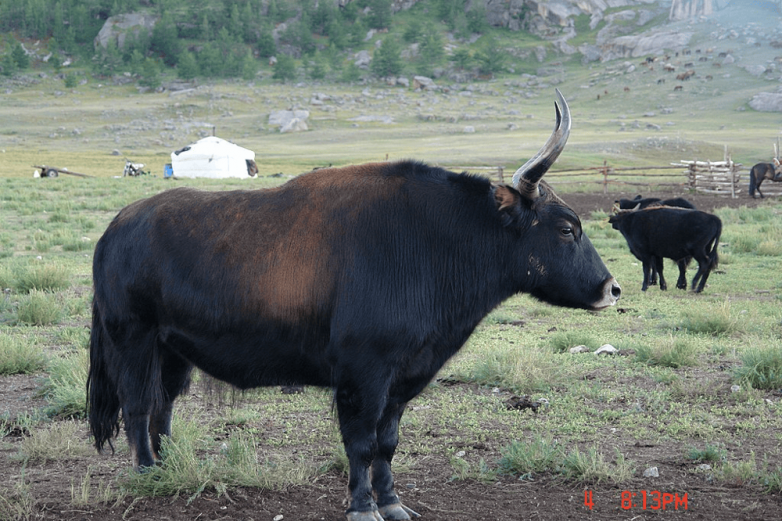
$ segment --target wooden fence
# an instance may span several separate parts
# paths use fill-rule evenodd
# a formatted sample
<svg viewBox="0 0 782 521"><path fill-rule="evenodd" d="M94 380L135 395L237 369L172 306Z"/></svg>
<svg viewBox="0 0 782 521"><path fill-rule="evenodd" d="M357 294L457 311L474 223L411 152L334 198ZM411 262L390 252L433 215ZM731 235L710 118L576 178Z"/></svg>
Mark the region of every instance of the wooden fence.
<svg viewBox="0 0 782 521"><path fill-rule="evenodd" d="M721 195L728 195L732 198L736 198L741 191L740 185L741 175L740 169L742 165L737 163L733 163L729 158L725 160L717 162L703 161L681 161L681 165L686 166L689 184L692 189L700 192ZM748 175L745 177L748 183Z"/></svg>
<svg viewBox="0 0 782 521"><path fill-rule="evenodd" d="M552 186L574 184L596 184L602 186L603 193L607 194L610 185L621 185L637 187L659 187L678 188L683 191L689 190L735 198L746 195L749 180L748 169L728 158L722 161L708 161L686 160L661 166L625 167L612 167L605 160L601 166L548 171L545 180ZM503 183L511 181L503 166L449 166L451 170L481 173L497 179ZM764 195L771 196L782 196L782 183L773 183L767 180L762 186Z"/></svg>

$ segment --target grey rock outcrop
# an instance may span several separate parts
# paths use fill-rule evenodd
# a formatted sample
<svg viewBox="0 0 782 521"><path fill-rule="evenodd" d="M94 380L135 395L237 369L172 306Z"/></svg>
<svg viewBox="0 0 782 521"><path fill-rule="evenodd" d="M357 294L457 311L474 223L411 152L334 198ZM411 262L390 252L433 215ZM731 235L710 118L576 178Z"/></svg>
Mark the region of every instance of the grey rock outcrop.
<svg viewBox="0 0 782 521"><path fill-rule="evenodd" d="M437 90L438 88L434 81L430 78L423 76L414 76L413 82L413 86L414 90Z"/></svg>
<svg viewBox="0 0 782 521"><path fill-rule="evenodd" d="M601 60L605 61L622 58L634 58L651 55L661 54L666 50L677 50L688 46L694 33L688 32L675 32L668 31L634 36L622 36L606 42L601 46L602 54Z"/></svg>
<svg viewBox="0 0 782 521"><path fill-rule="evenodd" d="M306 121L309 117L309 111L305 110L277 110L279 111L274 111L269 114L268 125L272 127L279 126L281 133L300 131L304 131L308 130Z"/></svg>
<svg viewBox="0 0 782 521"><path fill-rule="evenodd" d="M100 46L106 49L110 41L114 41L119 49L123 48L126 38L130 35L138 36L143 30L150 37L153 29L158 19L156 15L137 13L129 13L109 17L106 21L94 40L94 47Z"/></svg>
<svg viewBox="0 0 782 521"><path fill-rule="evenodd" d="M368 68L372 60L372 57L369 52L365 50L362 50L354 55L354 64L360 68L364 69Z"/></svg>
<svg viewBox="0 0 782 521"><path fill-rule="evenodd" d="M753 97L749 104L752 109L762 112L782 112L782 92L771 93L769 92L761 92Z"/></svg>

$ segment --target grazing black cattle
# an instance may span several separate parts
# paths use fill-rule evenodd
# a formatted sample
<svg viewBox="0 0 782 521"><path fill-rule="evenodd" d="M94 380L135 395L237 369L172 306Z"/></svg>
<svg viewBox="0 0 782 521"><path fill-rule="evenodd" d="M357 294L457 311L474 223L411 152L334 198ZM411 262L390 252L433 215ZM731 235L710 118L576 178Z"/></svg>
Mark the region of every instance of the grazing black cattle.
<svg viewBox="0 0 782 521"><path fill-rule="evenodd" d="M696 292L702 292L711 270L718 266L718 246L722 225L720 220L717 216L696 210L683 209L661 206L653 206L642 210L622 210L610 216L609 221L625 238L632 254L643 263L643 279L642 290L647 291L652 268L656 268L659 276L661 290L667 289L663 274L663 258L670 258L677 262L688 257L695 258L699 266L698 270L692 282L692 289Z"/></svg>
<svg viewBox="0 0 782 521"><path fill-rule="evenodd" d="M677 207L693 209L696 209L695 205L686 199L681 197L672 198L663 200L663 199L654 197L644 198L641 195L637 195L634 199L623 199L615 200L615 205L618 205L618 208L623 210L638 209L646 208L652 205Z"/></svg>
<svg viewBox="0 0 782 521"><path fill-rule="evenodd" d="M695 205L686 199L681 197L671 198L665 200L653 197L647 198L638 195L632 199L620 199L615 202L615 206L622 210L637 209L642 209L653 205L658 206L665 206L696 209ZM677 281L677 288L686 290L687 286L686 275L686 271L688 266L691 261L691 256L677 261L679 272L679 277ZM649 281L649 285L657 285L658 274L656 269L653 265Z"/></svg>
<svg viewBox="0 0 782 521"><path fill-rule="evenodd" d="M399 503L390 467L398 441L398 425L406 404L423 390L443 364L461 348L481 319L508 297L523 291L551 304L598 310L614 304L622 292L584 233L578 216L540 179L565 147L571 122L567 103L557 90L556 127L545 146L513 175L513 186L491 184L487 179L407 161L321 169L296 177L284 185L268 190L207 192L182 187L130 204L115 217L96 246L93 265L94 293L88 386L90 427L99 451L118 433L120 409L135 467L150 467L158 459L162 436L170 436L173 401L187 388L193 366L240 389L273 385L332 386L341 433L349 463L349 521L405 520L418 514Z"/></svg>
<svg viewBox="0 0 782 521"><path fill-rule="evenodd" d="M763 199L765 197L760 190L760 186L765 179L775 182L782 182L782 164L775 158L773 163L759 163L753 166L749 173L749 195L756 199L755 191L757 191Z"/></svg>

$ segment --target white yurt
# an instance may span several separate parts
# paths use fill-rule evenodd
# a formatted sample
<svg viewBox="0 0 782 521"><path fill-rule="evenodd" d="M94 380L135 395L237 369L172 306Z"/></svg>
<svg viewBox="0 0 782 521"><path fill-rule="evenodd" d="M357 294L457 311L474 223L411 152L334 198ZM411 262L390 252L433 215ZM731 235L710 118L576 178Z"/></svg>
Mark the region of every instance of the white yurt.
<svg viewBox="0 0 782 521"><path fill-rule="evenodd" d="M255 156L254 152L214 136L210 136L171 153L171 165L174 176L180 178L245 178L254 177L258 171L254 160Z"/></svg>

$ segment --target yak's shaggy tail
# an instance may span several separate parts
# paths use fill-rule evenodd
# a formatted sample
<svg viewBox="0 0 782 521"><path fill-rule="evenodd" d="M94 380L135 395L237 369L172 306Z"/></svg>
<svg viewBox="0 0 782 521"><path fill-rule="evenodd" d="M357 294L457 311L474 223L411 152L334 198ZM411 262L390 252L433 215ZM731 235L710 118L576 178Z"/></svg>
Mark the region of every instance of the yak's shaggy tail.
<svg viewBox="0 0 782 521"><path fill-rule="evenodd" d="M713 240L712 246L708 256L709 266L710 271L717 268L719 260L718 251L718 246L721 234L722 229L722 225L721 221L718 221L718 227L716 231L715 236Z"/></svg>
<svg viewBox="0 0 782 521"><path fill-rule="evenodd" d="M107 345L108 339L101 319L100 310L96 299L93 299L93 307L92 326L90 338L90 367L86 385L90 427L94 440L95 447L101 452L107 442L113 451L115 451L111 439L119 433L119 419L120 403L115 383L109 376L106 355L106 350L111 347Z"/></svg>

